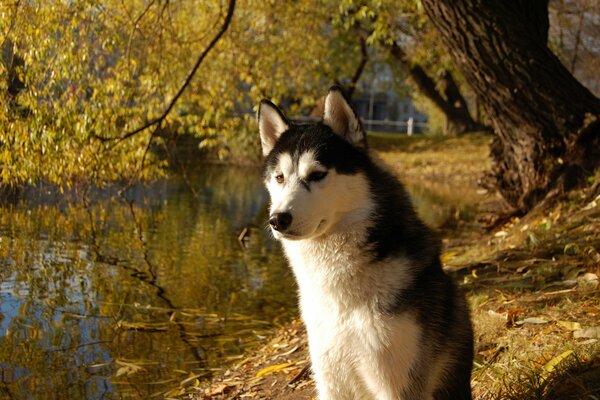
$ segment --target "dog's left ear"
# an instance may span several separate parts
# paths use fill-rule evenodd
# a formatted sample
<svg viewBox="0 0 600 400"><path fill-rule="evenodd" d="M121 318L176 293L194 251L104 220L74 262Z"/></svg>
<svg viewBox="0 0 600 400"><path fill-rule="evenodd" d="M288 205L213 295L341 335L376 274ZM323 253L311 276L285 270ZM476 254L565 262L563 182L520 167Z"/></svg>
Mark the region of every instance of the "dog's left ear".
<svg viewBox="0 0 600 400"><path fill-rule="evenodd" d="M260 104L257 116L262 147L263 156L267 156L273 148L278 139L282 133L289 129L289 123L278 107L269 100L263 99Z"/></svg>
<svg viewBox="0 0 600 400"><path fill-rule="evenodd" d="M340 88L336 86L330 88L325 100L324 109L323 122L327 125L337 134L341 136L354 145L358 147L366 148L366 134L358 117L344 96Z"/></svg>

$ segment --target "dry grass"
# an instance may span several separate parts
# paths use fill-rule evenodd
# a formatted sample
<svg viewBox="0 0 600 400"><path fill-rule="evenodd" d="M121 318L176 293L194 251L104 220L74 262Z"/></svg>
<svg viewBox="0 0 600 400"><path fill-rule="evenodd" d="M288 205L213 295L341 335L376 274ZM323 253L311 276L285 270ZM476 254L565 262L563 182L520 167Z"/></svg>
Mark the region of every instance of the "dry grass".
<svg viewBox="0 0 600 400"><path fill-rule="evenodd" d="M482 173L490 167L489 153L488 149L492 139L491 135L479 134L460 137L410 137L404 136L396 137L388 135L383 136L379 135L368 137L371 148L377 151L379 157L398 173L403 181L426 181L436 185L455 186L475 188Z"/></svg>
<svg viewBox="0 0 600 400"><path fill-rule="evenodd" d="M467 247L457 247L451 256L445 256L447 265L462 277L465 289L469 290L477 336L477 357L473 377L474 394L477 399L600 399L600 347L597 341L600 337L598 277L600 272L600 198L589 202L586 191L571 193L570 198L550 209L534 211L524 219L514 219Z"/></svg>

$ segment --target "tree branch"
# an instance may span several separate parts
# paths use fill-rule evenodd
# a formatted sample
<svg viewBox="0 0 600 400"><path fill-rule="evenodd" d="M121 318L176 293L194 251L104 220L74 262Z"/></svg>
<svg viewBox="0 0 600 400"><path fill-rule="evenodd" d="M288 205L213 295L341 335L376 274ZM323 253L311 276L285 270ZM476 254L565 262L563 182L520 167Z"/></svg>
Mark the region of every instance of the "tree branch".
<svg viewBox="0 0 600 400"><path fill-rule="evenodd" d="M151 127L155 127L152 133L152 138L160 128L163 122L172 110L179 99L191 82L200 66L208 54L214 47L227 30L232 19L236 0L229 0L227 13L224 21L220 29L203 52L199 56L194 66L188 74L183 84L160 116L143 125L142 126L119 137L105 137L93 134L93 137L103 142L114 141L118 143L132 137L141 132Z"/></svg>
<svg viewBox="0 0 600 400"><path fill-rule="evenodd" d="M154 4L156 0L151 0L146 7L134 21L132 21L132 27L129 36L128 40L126 54L127 54L128 68L131 77L131 48L136 30L139 30L139 24L144 17L149 11Z"/></svg>
<svg viewBox="0 0 600 400"><path fill-rule="evenodd" d="M364 70L369 58L368 56L366 38L359 34L359 42L361 53L361 58L349 85L348 84L347 93L348 97L351 98L355 90L359 80Z"/></svg>
<svg viewBox="0 0 600 400"><path fill-rule="evenodd" d="M0 50L3 50L5 45L8 41L9 40L10 34L15 25L17 19L17 15L18 13L21 0L18 0L13 4L14 8L14 14L6 33L0 44Z"/></svg>

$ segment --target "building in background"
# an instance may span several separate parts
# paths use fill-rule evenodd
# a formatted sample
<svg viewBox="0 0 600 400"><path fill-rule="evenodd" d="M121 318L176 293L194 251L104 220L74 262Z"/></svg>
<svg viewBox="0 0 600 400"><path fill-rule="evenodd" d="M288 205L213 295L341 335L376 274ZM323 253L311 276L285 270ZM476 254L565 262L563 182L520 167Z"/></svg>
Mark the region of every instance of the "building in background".
<svg viewBox="0 0 600 400"><path fill-rule="evenodd" d="M375 131L407 133L410 120L413 125L412 133L417 133L422 132L427 123L427 116L416 110L410 97L406 96L399 96L394 90L388 89L389 90L374 92L366 92L362 91L355 94L352 99L353 105L359 116L363 122L365 128L369 131Z"/></svg>

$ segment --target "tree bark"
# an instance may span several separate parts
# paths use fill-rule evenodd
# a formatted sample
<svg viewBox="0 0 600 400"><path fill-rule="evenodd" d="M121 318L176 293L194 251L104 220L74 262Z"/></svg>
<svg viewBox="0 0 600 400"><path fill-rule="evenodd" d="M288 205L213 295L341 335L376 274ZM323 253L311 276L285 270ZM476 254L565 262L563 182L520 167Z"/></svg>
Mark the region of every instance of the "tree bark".
<svg viewBox="0 0 600 400"><path fill-rule="evenodd" d="M391 55L405 67L410 80L422 94L428 98L445 116L449 127L452 134L460 135L470 132L485 130L489 130L489 128L479 123L472 118L465 100L448 70L442 75L442 81L444 88L444 94L440 93L435 82L420 65L411 63L402 48L396 43L386 45Z"/></svg>
<svg viewBox="0 0 600 400"><path fill-rule="evenodd" d="M600 100L577 81L547 46L549 24L548 17L548 0L421 0L425 11L480 100L492 123L496 139L491 151L495 164L492 171L493 182L508 203L522 211L528 211L550 191L558 188L569 190L582 175L592 174L600 161Z"/></svg>

